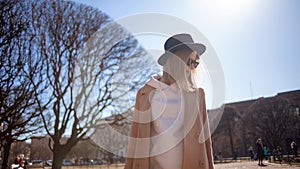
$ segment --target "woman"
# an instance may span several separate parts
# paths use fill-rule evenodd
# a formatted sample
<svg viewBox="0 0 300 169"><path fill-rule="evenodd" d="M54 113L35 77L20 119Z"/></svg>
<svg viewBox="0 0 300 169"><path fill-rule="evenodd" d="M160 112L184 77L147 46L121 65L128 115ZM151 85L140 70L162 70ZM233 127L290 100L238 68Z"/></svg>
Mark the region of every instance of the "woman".
<svg viewBox="0 0 300 169"><path fill-rule="evenodd" d="M265 164L263 164L263 159L264 155L263 144L261 138L258 138L256 144L257 148L257 152L258 164L260 166L265 166Z"/></svg>
<svg viewBox="0 0 300 169"><path fill-rule="evenodd" d="M129 143L125 169L197 169L214 169L211 143L208 120L206 109L204 91L199 86L199 70L197 68L200 61L200 56L205 52L205 46L199 43L195 43L189 34L178 34L169 38L164 45L165 53L158 59L158 63L163 66L163 75L153 75L149 81L138 91L136 100L135 109L131 131L131 138Z"/></svg>

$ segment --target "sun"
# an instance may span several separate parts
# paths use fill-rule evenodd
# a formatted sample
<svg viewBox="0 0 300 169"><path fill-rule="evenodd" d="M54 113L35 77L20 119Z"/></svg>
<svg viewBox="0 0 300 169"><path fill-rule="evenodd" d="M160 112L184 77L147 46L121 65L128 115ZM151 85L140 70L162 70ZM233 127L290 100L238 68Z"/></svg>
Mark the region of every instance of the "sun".
<svg viewBox="0 0 300 169"><path fill-rule="evenodd" d="M200 2L202 2L208 13L210 18L216 20L220 22L230 22L241 19L242 18L247 17L254 11L255 5L258 1L256 0L204 0Z"/></svg>

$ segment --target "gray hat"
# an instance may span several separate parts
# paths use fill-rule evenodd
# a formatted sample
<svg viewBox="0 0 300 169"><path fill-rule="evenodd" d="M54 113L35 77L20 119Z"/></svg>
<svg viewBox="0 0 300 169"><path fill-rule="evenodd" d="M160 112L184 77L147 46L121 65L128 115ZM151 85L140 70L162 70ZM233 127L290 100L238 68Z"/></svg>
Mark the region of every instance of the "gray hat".
<svg viewBox="0 0 300 169"><path fill-rule="evenodd" d="M198 55L202 55L205 52L206 48L203 44L198 43L194 43L194 42L190 34L177 34L167 39L167 40L164 45L165 53L160 56L158 60L158 64L163 66L170 54L169 52L173 53L179 50L184 48L188 48L192 50L192 51L196 51Z"/></svg>

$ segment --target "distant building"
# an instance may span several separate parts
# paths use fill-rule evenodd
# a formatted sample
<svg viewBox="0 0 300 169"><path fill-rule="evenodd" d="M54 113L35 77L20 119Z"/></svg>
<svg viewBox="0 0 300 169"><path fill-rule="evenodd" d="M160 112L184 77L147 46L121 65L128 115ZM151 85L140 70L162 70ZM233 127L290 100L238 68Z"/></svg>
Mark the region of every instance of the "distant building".
<svg viewBox="0 0 300 169"><path fill-rule="evenodd" d="M131 110L127 112L122 114L117 114L110 117L106 118L106 123L103 124L96 132L91 138L101 149L103 152L101 153L102 157L100 157L108 160L108 161L112 162L119 161L123 161L124 163L124 158L126 155L129 138L130 127L131 127L132 112Z"/></svg>
<svg viewBox="0 0 300 169"><path fill-rule="evenodd" d="M52 153L49 147L50 136L46 135L42 136L33 136L31 137L30 150L30 159L35 160L48 160L52 159Z"/></svg>
<svg viewBox="0 0 300 169"><path fill-rule="evenodd" d="M261 136L257 135L255 136L251 135L250 137L249 133L255 133L255 129L245 129L245 123L251 123L251 121L246 121L244 119L248 112L249 107L256 102L263 99L269 103L275 102L276 98L285 98L290 100L294 103L290 106L294 113L294 117L299 119L299 123L300 125L300 90L293 91L283 92L271 97L261 98L225 104L224 109L223 115L219 122L218 126L212 133L212 140L213 144L214 154L222 153L223 157L233 157L233 153L238 156L249 156L248 149L251 146L255 146L256 137L268 137L266 136ZM293 133L284 140L281 140L280 147L281 145L285 153L289 152L288 147L290 140L295 139L300 145L300 132L295 130ZM209 116L215 116L216 114L220 114L219 110L209 110ZM291 131L296 126L291 126ZM263 142L267 145L269 143ZM299 124L297 128L299 129ZM271 152L273 150L268 150ZM212 122L215 123L215 121Z"/></svg>

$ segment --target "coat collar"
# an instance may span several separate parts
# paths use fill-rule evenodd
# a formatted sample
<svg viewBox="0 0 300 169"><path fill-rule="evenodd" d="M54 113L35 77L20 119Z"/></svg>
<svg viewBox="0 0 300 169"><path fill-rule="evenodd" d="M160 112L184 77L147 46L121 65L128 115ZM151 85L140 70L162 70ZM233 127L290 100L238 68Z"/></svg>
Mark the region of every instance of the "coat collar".
<svg viewBox="0 0 300 169"><path fill-rule="evenodd" d="M151 86L157 90L161 90L162 91L168 89L178 90L178 87L176 83L174 83L170 85L168 85L158 80L161 78L161 74L159 73L160 74L155 74L151 76L151 78L145 83L150 86Z"/></svg>

